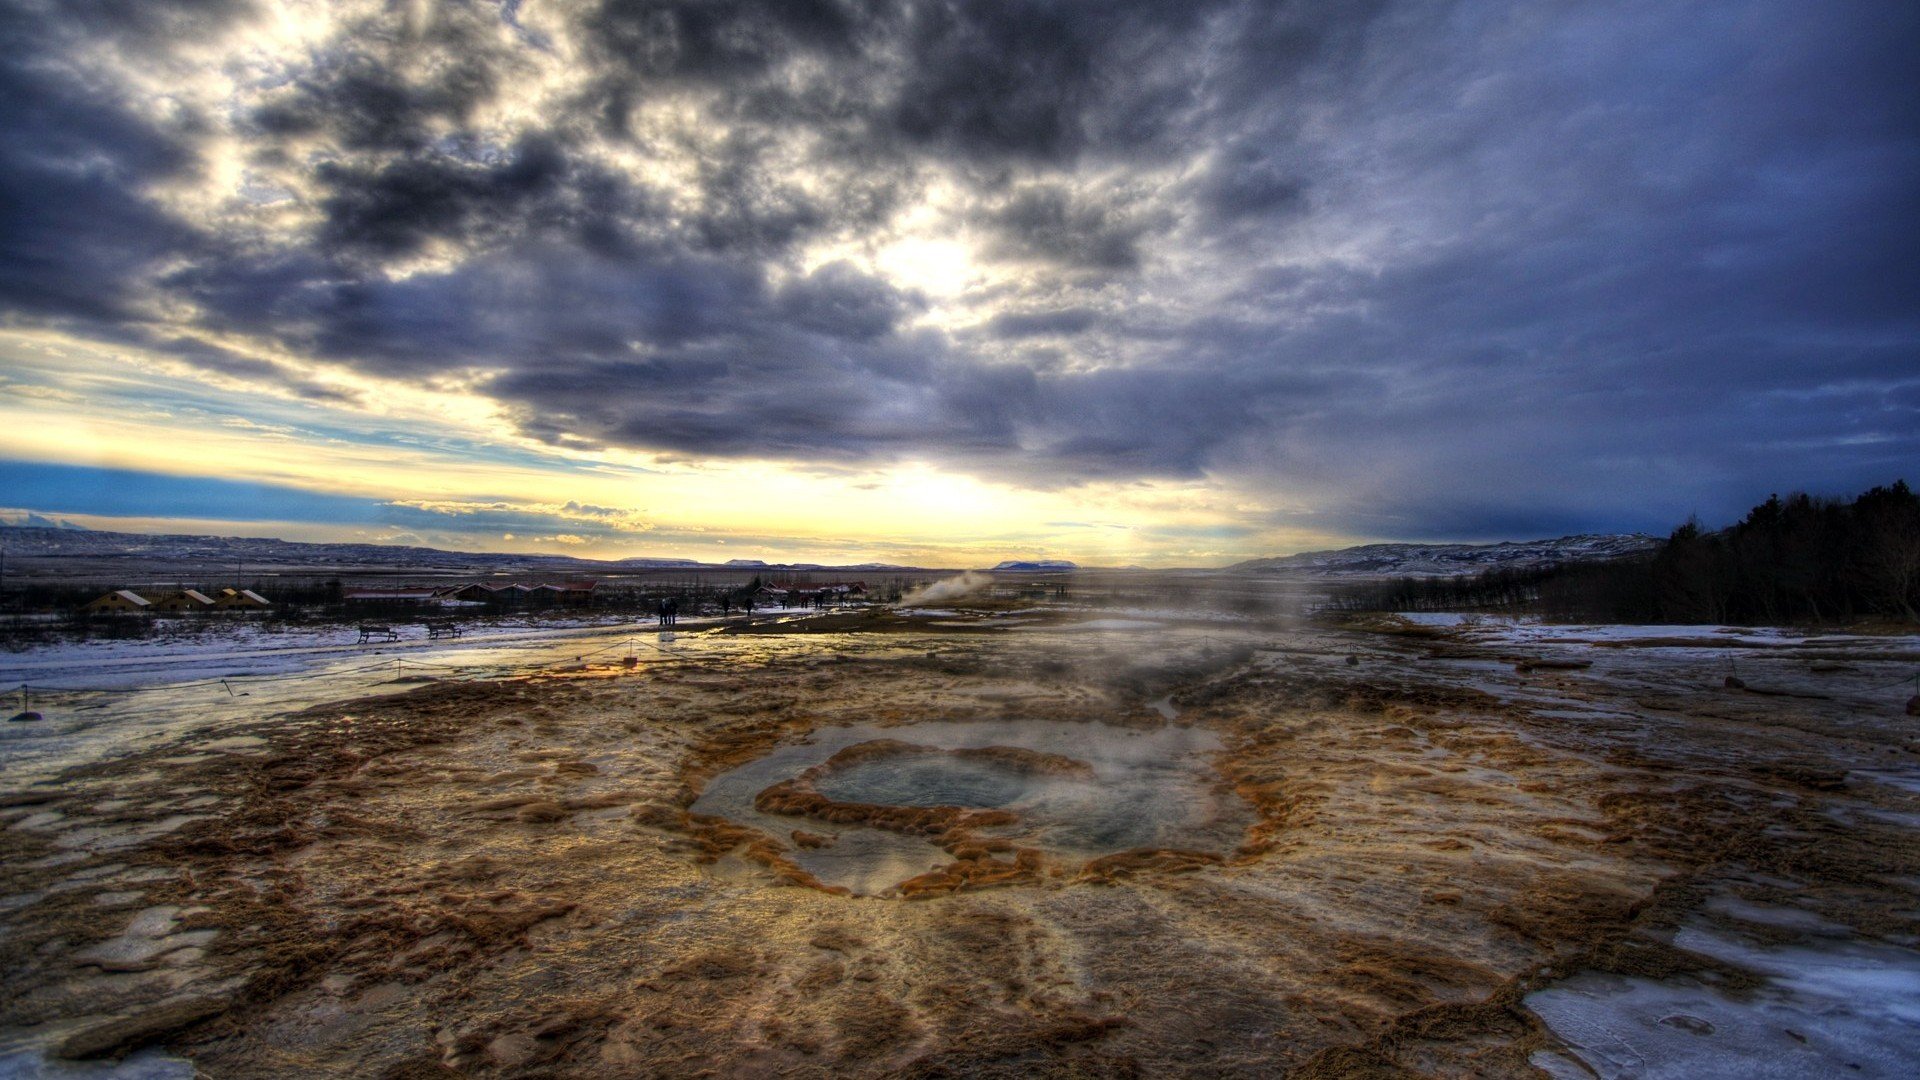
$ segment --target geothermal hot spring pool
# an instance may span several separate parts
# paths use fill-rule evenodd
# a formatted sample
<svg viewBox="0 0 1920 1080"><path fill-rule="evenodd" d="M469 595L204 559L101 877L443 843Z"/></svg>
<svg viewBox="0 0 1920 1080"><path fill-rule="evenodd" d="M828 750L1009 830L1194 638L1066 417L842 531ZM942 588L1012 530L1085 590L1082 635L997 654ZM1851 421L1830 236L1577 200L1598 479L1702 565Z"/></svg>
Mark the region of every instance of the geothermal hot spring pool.
<svg viewBox="0 0 1920 1080"><path fill-rule="evenodd" d="M761 830L790 847L792 860L822 883L865 895L886 894L900 883L954 862L955 855L937 841L952 824L1001 851L1036 848L1055 866L1070 870L1095 858L1141 848L1230 854L1257 816L1230 788L1213 766L1222 744L1210 731L1173 725L1146 729L1081 722L1004 720L930 723L897 727L862 725L818 729L805 742L789 744L712 779L690 810Z"/></svg>

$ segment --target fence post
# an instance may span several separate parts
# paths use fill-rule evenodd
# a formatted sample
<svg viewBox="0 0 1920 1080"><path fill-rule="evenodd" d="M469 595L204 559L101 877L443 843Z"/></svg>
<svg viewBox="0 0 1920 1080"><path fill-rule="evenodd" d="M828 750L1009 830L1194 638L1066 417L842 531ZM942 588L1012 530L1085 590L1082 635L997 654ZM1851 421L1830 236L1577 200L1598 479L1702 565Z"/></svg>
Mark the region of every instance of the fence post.
<svg viewBox="0 0 1920 1080"><path fill-rule="evenodd" d="M21 711L9 720L13 722L28 722L41 720L43 716L31 709L30 687L24 682L20 684L19 691L21 699Z"/></svg>

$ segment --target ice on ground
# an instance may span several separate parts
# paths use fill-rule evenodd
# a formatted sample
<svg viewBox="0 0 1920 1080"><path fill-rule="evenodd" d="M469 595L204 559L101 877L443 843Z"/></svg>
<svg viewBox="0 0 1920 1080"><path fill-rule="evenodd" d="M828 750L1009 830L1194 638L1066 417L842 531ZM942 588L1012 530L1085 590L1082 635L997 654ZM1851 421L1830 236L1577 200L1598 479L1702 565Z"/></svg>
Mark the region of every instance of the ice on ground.
<svg viewBox="0 0 1920 1080"><path fill-rule="evenodd" d="M1060 604L1044 610L1097 613L1104 617L1161 620L1176 620L1188 623L1215 623L1231 625L1240 625L1258 622L1263 616L1250 613L1193 606L1125 606Z"/></svg>
<svg viewBox="0 0 1920 1080"><path fill-rule="evenodd" d="M653 627L627 623L601 627L571 627L470 635L453 642L404 642L375 650L328 643L339 629L285 636L308 644L272 652L230 651L237 639L221 633L170 642L164 649L141 653L128 642L88 642L45 647L7 657L0 669L0 686L34 683L31 701L45 718L35 723L0 724L0 764L12 785L30 784L77 763L100 760L331 700L412 689L396 678L428 672L439 678L495 677L583 659L609 661L631 648L646 666L671 659L672 650L645 641ZM218 743L195 748L243 753L246 744ZM239 673L264 665L263 678Z"/></svg>
<svg viewBox="0 0 1920 1080"><path fill-rule="evenodd" d="M1712 897L1705 903L1705 910L1736 920L1779 929L1812 933L1843 935L1848 932L1846 927L1805 909L1787 906L1756 904L1722 892Z"/></svg>
<svg viewBox="0 0 1920 1080"><path fill-rule="evenodd" d="M545 620L499 619L469 624L461 639L431 639L416 622L394 622L402 640L371 645L359 643L357 624L339 623L279 630L248 623L191 626L141 639L89 639L34 646L22 652L0 655L0 686L11 687L23 683L55 687L71 685L95 689L125 688L296 673L350 660L433 655L490 644L503 645L581 635L635 631L648 624L627 615L607 615ZM700 624L687 619L688 629Z"/></svg>
<svg viewBox="0 0 1920 1080"><path fill-rule="evenodd" d="M1463 636L1490 644L1519 645L1550 643L1574 643L1595 644L1659 640L1677 643L1673 647L1723 647L1761 650L1792 647L1821 649L1836 648L1889 652L1910 650L1920 646L1920 636L1811 634L1790 628L1732 626L1712 624L1576 624L1544 622L1537 616L1514 616L1452 612L1398 612L1395 617L1420 626L1457 629Z"/></svg>
<svg viewBox="0 0 1920 1080"><path fill-rule="evenodd" d="M1920 795L1920 771L1881 769L1861 769L1850 772L1850 778L1858 777L1899 789L1912 794Z"/></svg>
<svg viewBox="0 0 1920 1080"><path fill-rule="evenodd" d="M1155 621L1135 619L1105 618L1073 624L1073 629L1082 630L1123 631L1161 629L1165 624Z"/></svg>
<svg viewBox="0 0 1920 1080"><path fill-rule="evenodd" d="M116 1060L80 1062L50 1059L38 1051L29 1049L0 1050L0 1080L192 1080L198 1073L190 1061L155 1050L142 1050Z"/></svg>
<svg viewBox="0 0 1920 1080"><path fill-rule="evenodd" d="M1768 976L1769 984L1744 1000L1687 979L1668 982L1587 972L1527 996L1526 1003L1601 1080L1767 1080L1827 1076L1902 1079L1920 1074L1920 952L1864 942L1829 942L1814 946L1766 948L1702 929L1686 928L1675 933L1675 946Z"/></svg>
<svg viewBox="0 0 1920 1080"><path fill-rule="evenodd" d="M1450 627L1477 623L1485 616L1469 613L1447 612L1397 612L1395 616L1415 625L1439 627Z"/></svg>
<svg viewBox="0 0 1920 1080"><path fill-rule="evenodd" d="M1777 985L1809 998L1845 1002L1856 1013L1884 1018L1904 1026L1911 1064L1920 1066L1920 952L1861 941L1824 943L1819 947L1762 948L1733 937L1695 928L1683 928L1674 935L1675 946L1769 976Z"/></svg>

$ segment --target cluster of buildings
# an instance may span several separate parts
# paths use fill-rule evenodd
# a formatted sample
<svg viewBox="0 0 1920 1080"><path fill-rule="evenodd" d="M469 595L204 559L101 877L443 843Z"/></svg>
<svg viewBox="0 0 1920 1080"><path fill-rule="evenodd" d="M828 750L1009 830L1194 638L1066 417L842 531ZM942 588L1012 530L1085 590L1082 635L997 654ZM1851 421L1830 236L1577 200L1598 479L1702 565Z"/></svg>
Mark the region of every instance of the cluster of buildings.
<svg viewBox="0 0 1920 1080"><path fill-rule="evenodd" d="M342 592L343 601L359 604L411 604L461 602L475 602L501 604L521 602L541 602L586 603L592 601L597 581L528 584L517 582L502 583L480 582L459 585L350 588Z"/></svg>
<svg viewBox="0 0 1920 1080"><path fill-rule="evenodd" d="M273 605L253 590L225 588L213 596L189 587L163 592L153 592L146 596L126 588L106 593L83 606L82 611L86 613L194 613L198 612L264 610Z"/></svg>
<svg viewBox="0 0 1920 1080"><path fill-rule="evenodd" d="M803 605L827 601L843 601L856 596L864 596L867 592L865 582L830 583L795 582L783 584L762 584L754 595L755 602L769 602L778 604Z"/></svg>
<svg viewBox="0 0 1920 1080"><path fill-rule="evenodd" d="M421 585L345 588L340 599L354 606L478 603L501 605L554 603L585 604L592 602L598 583L594 581L517 582L478 582L439 586ZM242 610L264 610L273 606L263 596L249 589L224 588L213 594L185 587L162 592L122 589L109 592L82 606L85 613L185 613ZM789 606L816 606L866 595L865 582L791 582L760 584L751 597L755 603Z"/></svg>

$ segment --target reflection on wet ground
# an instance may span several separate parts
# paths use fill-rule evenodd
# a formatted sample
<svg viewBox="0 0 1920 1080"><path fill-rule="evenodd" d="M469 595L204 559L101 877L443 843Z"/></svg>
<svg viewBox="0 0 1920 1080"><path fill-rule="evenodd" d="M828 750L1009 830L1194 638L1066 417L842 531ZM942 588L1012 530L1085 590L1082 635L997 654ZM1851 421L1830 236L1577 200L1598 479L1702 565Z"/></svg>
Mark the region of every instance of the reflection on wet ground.
<svg viewBox="0 0 1920 1080"><path fill-rule="evenodd" d="M939 749L1016 747L1069 758L1091 767L1091 776L1043 775L945 754L884 758L831 774L817 783L819 792L837 801L885 806L994 808L1017 814L1017 823L991 828L985 833L1077 861L1137 848L1169 848L1229 853L1255 818L1250 806L1227 788L1211 761L1223 745L1210 730L1172 726L1146 729L1073 721L986 720L882 727L863 725L819 729L804 743L786 746L712 779L690 811L722 817L781 837L798 828L831 836L833 843L795 851L793 859L823 882L870 896L951 861L951 856L927 837L761 812L753 804L760 792L825 761L844 748L884 738Z"/></svg>
<svg viewBox="0 0 1920 1080"><path fill-rule="evenodd" d="M1784 651L1742 650L1742 688L1724 683L1729 654L1694 645L1485 640L1436 626L1193 625L1129 610L1110 633L1080 623L725 637L680 633L669 654L606 637L466 651L434 684L394 684L395 672L338 670L332 682L52 700L45 727L7 739L8 785L0 798L0 1074L157 1044L227 1075L1343 1076L1750 1075L1755 1060L1863 1075L1914 1075L1920 744L1901 712L1912 641L1857 647L1841 673Z"/></svg>
<svg viewBox="0 0 1920 1080"><path fill-rule="evenodd" d="M13 784L29 782L74 766L98 762L178 740L349 697L402 693L435 681L513 678L562 672L600 677L615 672L640 673L689 662L728 661L746 670L784 657L845 651L879 654L913 651L897 642L762 636L731 636L686 629L667 640L643 624L597 628L396 650L370 649L341 655L338 649L298 657L299 670L255 675L245 662L229 660L217 651L132 670L102 671L81 657L65 665L0 666L0 687L13 689L26 682L43 721L0 725L0 760Z"/></svg>

